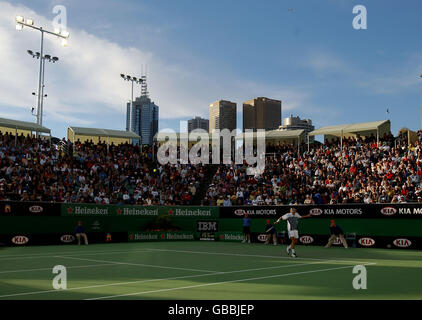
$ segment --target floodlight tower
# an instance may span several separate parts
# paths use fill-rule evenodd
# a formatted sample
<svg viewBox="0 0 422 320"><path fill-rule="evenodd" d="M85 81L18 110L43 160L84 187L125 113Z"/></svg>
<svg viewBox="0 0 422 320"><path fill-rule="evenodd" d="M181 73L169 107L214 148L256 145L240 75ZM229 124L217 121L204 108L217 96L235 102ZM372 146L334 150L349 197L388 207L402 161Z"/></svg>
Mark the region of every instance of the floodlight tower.
<svg viewBox="0 0 422 320"><path fill-rule="evenodd" d="M67 39L69 38L69 32L65 30L55 29L54 32L43 29L43 27L38 27L34 25L34 19L27 19L25 20L23 16L16 16L16 30L22 30L25 26L39 31L41 32L41 38L40 51L38 55L32 57L37 57L40 61L38 92L37 117L37 124L42 125L42 112L43 88L42 86L43 80L44 60L48 59L48 62L51 58L54 62L59 61L57 57L49 58L44 58L49 55L44 56L43 51L44 33L50 34L61 38L61 44L66 47L67 43ZM58 60L54 61L54 58Z"/></svg>
<svg viewBox="0 0 422 320"><path fill-rule="evenodd" d="M39 110L40 110L39 115L39 119L37 119L37 123L42 126L43 106L43 101L46 96L48 95L44 94L45 83L44 85L45 65L45 61L55 63L59 61L59 58L48 54L41 56L40 52L34 52L30 50L27 50L27 53L34 58L43 60L42 64L41 81L41 97L39 97L39 95L37 95L39 99L41 98L41 104ZM37 113L37 118L38 116L38 111ZM34 92L33 95L36 95Z"/></svg>
<svg viewBox="0 0 422 320"><path fill-rule="evenodd" d="M131 83L131 102L129 112L129 131L134 132L133 123L133 93L134 83L141 84L145 81L141 78L133 77L129 75L121 74L120 73L121 78L126 81L130 81Z"/></svg>

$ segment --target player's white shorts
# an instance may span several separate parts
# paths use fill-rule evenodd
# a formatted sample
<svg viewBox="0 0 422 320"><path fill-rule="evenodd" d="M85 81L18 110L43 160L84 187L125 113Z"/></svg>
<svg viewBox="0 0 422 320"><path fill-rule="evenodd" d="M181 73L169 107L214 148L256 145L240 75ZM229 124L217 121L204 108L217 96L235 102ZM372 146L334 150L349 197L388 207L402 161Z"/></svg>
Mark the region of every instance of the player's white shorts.
<svg viewBox="0 0 422 320"><path fill-rule="evenodd" d="M291 230L293 231L288 231L288 234L289 238L294 238L298 239L299 237L298 230Z"/></svg>

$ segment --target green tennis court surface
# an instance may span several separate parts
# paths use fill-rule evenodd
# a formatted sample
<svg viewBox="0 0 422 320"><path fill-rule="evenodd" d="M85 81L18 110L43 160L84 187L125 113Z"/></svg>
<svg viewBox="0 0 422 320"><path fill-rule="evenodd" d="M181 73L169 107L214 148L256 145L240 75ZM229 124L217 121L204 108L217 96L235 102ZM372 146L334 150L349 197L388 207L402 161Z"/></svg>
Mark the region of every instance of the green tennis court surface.
<svg viewBox="0 0 422 320"><path fill-rule="evenodd" d="M422 252L403 250L355 249L308 247L301 246L297 248L298 259L287 257L284 246L265 246L261 244L249 244L214 242L151 242L139 243L104 244L84 246L56 246L0 248L0 299L210 299L253 300L304 299L422 299ZM67 290L54 290L52 268L57 265L64 265L67 270ZM352 283L355 276L352 271L355 265L365 265L367 270L367 290L354 290Z"/></svg>

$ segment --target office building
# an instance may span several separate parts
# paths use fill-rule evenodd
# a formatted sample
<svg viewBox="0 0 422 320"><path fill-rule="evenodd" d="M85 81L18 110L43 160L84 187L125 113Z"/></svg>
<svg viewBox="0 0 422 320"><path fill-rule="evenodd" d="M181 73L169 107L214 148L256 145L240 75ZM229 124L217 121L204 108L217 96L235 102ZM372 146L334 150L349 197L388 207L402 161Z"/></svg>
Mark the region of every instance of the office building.
<svg viewBox="0 0 422 320"><path fill-rule="evenodd" d="M136 98L133 102L133 115L132 117L134 132L140 136L141 136L141 143L144 145L152 145L154 136L158 131L159 108L147 95ZM127 105L127 113L126 130L129 130L130 112L130 101Z"/></svg>
<svg viewBox="0 0 422 320"><path fill-rule="evenodd" d="M196 129L202 129L206 131L207 132L209 132L209 121L208 119L204 119L200 117L196 117L188 121L188 133Z"/></svg>
<svg viewBox="0 0 422 320"><path fill-rule="evenodd" d="M219 100L209 105L209 131L211 134L214 129L221 129L219 130L228 129L231 131L235 130L237 126L236 117L237 116L236 112L237 107L236 103L224 100Z"/></svg>
<svg viewBox="0 0 422 320"><path fill-rule="evenodd" d="M281 120L282 108L280 100L269 99L264 97L260 97L247 101L243 103L243 130L249 129L253 129L255 131L259 129L271 130L278 129L281 124Z"/></svg>

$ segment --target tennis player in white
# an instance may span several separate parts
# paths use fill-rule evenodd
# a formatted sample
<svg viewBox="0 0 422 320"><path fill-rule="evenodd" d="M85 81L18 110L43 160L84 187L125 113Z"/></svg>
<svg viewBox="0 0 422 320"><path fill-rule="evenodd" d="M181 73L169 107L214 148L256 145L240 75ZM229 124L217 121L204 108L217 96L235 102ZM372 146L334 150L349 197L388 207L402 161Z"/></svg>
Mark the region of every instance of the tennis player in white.
<svg viewBox="0 0 422 320"><path fill-rule="evenodd" d="M297 257L295 250L295 246L299 239L298 228L298 219L308 218L311 217L311 213L305 216L300 216L297 212L296 208L292 207L290 210L290 212L284 215L278 219L275 223L276 224L280 222L282 220L287 220L287 223L288 235L291 240L291 244L287 247L287 255L290 255L295 258Z"/></svg>

